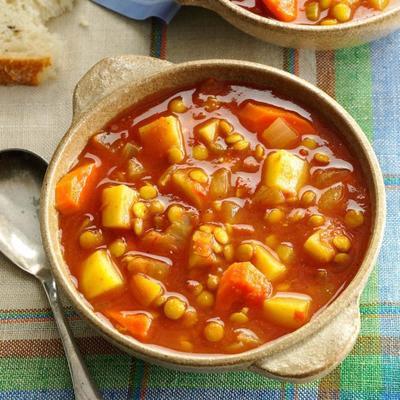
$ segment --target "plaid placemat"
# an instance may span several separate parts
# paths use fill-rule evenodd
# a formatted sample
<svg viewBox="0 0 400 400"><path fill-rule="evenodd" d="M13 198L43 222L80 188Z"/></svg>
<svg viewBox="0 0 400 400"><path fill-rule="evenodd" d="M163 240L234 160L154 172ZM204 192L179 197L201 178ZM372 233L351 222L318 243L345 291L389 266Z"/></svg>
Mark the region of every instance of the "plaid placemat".
<svg viewBox="0 0 400 400"><path fill-rule="evenodd" d="M196 9L184 8L169 27L156 21L149 22L151 30L148 36L149 54L176 62L192 59L209 58L238 58L267 63L299 75L316 84L338 100L357 120L373 144L384 172L387 195L388 220L384 243L376 268L362 297L361 309L362 321L361 334L354 349L344 362L328 376L316 382L300 385L279 383L248 372L236 372L220 374L198 374L173 371L150 365L124 354L99 337L81 320L70 306L66 306L66 313L91 373L100 388L105 399L247 399L298 399L302 400L321 399L400 399L400 232L398 220L400 215L400 90L400 32L370 45L348 50L317 52L306 50L285 50L264 44L234 29L212 13ZM51 315L39 286L0 257L0 283L4 289L0 298L0 399L74 399L65 358ZM0 149L17 145L30 147L48 157L63 132L58 130L51 139L39 132L52 123L44 117L31 127L39 131L34 142L27 139L28 131L20 135L7 128L7 119L0 108ZM0 101L6 92L0 90ZM64 96L71 96L71 87Z"/></svg>

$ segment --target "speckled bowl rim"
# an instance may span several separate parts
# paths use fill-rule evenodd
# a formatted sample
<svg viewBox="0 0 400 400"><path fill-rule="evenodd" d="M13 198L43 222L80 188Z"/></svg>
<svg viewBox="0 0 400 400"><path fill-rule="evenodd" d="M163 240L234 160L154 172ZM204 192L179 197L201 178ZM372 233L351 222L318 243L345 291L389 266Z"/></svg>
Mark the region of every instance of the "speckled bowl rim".
<svg viewBox="0 0 400 400"><path fill-rule="evenodd" d="M165 365L201 370L217 370L247 367L256 361L286 349L314 334L331 320L352 301L357 301L374 266L383 236L386 209L384 183L378 162L371 146L362 130L348 113L328 95L308 82L293 75L269 66L249 62L230 60L207 60L190 62L174 65L141 81L128 84L112 92L91 107L74 122L57 147L46 174L41 196L41 228L43 243L57 281L61 286L76 309L87 320L103 335L119 347L146 360ZM345 125L349 127L348 132L357 142L368 165L365 169L370 170L373 191L371 195L374 208L374 224L368 249L358 272L346 289L324 310L303 327L291 333L246 352L232 355L214 354L190 354L177 352L169 349L142 343L119 332L93 312L88 303L77 291L70 275L63 272L63 265L58 263L57 256L62 258L62 254L57 254L54 243L59 241L58 232L50 232L51 215L57 213L52 203L55 185L54 177L65 148L84 125L89 116L95 115L117 99L121 90L129 92L139 87L146 87L153 81L169 80L177 75L199 69L221 68L232 69L248 74L252 72L265 73L274 78L285 79L295 86L300 85L313 96L324 103L328 109L335 109ZM176 88L182 87L175 84ZM68 267L64 261L64 267Z"/></svg>
<svg viewBox="0 0 400 400"><path fill-rule="evenodd" d="M255 21L268 27L276 28L283 31L286 30L291 33L298 32L323 32L346 31L350 31L354 28L359 27L363 27L385 19L391 17L396 14L400 14L400 5L385 10L375 15L356 19L348 22L335 25L313 25L299 24L291 22L284 22L271 18L261 16L233 3L229 0L213 0L218 2L231 12L238 15L248 22L253 22ZM203 0L179 0L182 4L203 6Z"/></svg>

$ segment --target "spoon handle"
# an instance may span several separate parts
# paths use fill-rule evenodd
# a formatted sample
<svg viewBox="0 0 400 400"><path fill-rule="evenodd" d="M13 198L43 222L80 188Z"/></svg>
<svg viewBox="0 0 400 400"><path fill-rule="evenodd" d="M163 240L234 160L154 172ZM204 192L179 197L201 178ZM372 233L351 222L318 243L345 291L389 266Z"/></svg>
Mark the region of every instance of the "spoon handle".
<svg viewBox="0 0 400 400"><path fill-rule="evenodd" d="M56 283L52 276L42 280L42 284L47 295L59 332L61 338L71 374L75 397L76 400L91 400L102 399L94 383L90 377L79 350L76 345L71 331L65 319L64 314L59 301Z"/></svg>

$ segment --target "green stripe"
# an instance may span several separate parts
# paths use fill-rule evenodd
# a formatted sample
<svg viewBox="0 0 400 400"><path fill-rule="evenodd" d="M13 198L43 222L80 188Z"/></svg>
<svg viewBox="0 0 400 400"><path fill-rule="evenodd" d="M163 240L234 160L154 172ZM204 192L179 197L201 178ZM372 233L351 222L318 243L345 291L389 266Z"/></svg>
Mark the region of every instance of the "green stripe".
<svg viewBox="0 0 400 400"><path fill-rule="evenodd" d="M64 356L58 357L38 357L16 358L0 358L0 391L21 390L60 389L71 387L70 377L66 360ZM130 357L123 353L114 356L102 355L90 356L86 357L87 365L91 375L100 388L126 388L129 380L129 367Z"/></svg>
<svg viewBox="0 0 400 400"><path fill-rule="evenodd" d="M290 73L294 74L295 70L295 58L296 50L294 49L288 49L288 69L287 69Z"/></svg>
<svg viewBox="0 0 400 400"><path fill-rule="evenodd" d="M67 363L64 357L57 358L14 358L0 359L0 371L4 371L0 376L0 391L13 390L32 390L52 388L57 389L69 388L71 384L70 379L67 373ZM3 373L7 371L9 373Z"/></svg>
<svg viewBox="0 0 400 400"><path fill-rule="evenodd" d="M142 360L137 359L136 361L135 359L135 364L133 380L133 394L132 399L137 399L139 400L141 397L142 384L144 373L144 364Z"/></svg>
<svg viewBox="0 0 400 400"><path fill-rule="evenodd" d="M368 304L379 304L379 290L378 275L377 270L378 272L378 266L375 266L375 267L369 279L368 285L366 287L361 297L361 305ZM378 309L377 311L377 315L379 313Z"/></svg>
<svg viewBox="0 0 400 400"><path fill-rule="evenodd" d="M341 390L348 390L354 392L356 390L359 399L364 399L363 394L380 393L384 387L382 382L381 359L381 354L363 354L361 362L360 355L349 355L342 364L340 386Z"/></svg>
<svg viewBox="0 0 400 400"><path fill-rule="evenodd" d="M372 121L373 117L372 110L372 74L370 45L366 45L355 48L340 50L335 52L336 86L336 100L347 109L359 124L369 139L372 140L373 130L373 126Z"/></svg>
<svg viewBox="0 0 400 400"><path fill-rule="evenodd" d="M125 353L121 352L114 355L92 355L85 357L87 365L92 377L101 388L128 388L130 377L130 368L131 356Z"/></svg>

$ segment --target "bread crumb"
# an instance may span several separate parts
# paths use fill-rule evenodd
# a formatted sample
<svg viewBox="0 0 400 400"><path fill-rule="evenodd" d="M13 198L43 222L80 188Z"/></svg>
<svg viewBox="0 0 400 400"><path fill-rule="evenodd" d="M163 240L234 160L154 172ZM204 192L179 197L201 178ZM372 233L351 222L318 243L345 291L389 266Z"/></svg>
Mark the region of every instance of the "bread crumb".
<svg viewBox="0 0 400 400"><path fill-rule="evenodd" d="M87 19L85 18L81 18L79 22L79 25L84 28L85 28L89 27L89 23Z"/></svg>

